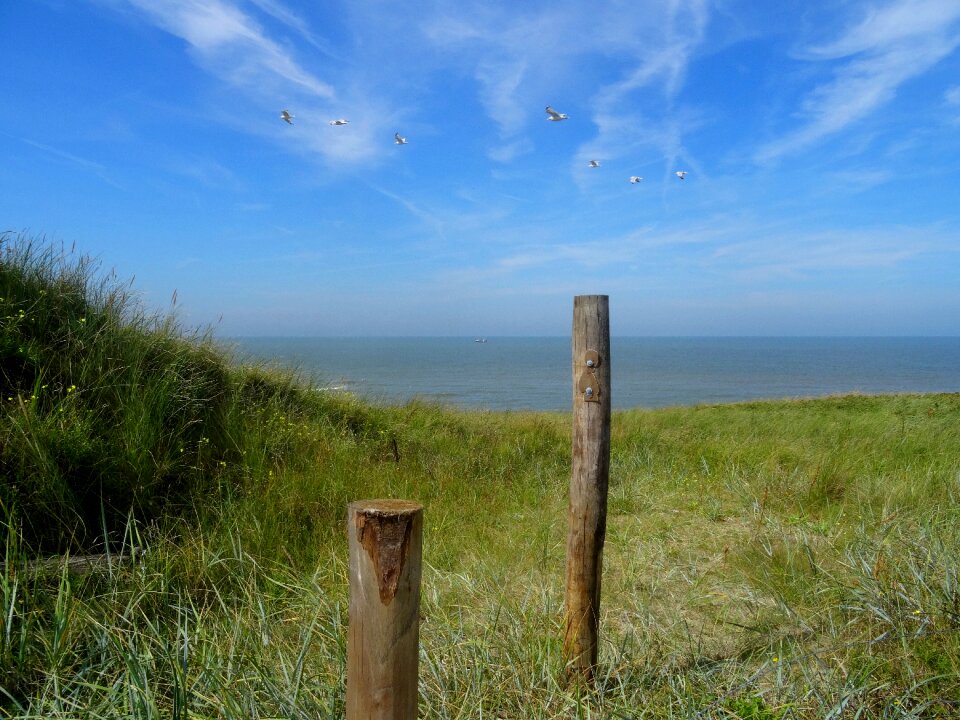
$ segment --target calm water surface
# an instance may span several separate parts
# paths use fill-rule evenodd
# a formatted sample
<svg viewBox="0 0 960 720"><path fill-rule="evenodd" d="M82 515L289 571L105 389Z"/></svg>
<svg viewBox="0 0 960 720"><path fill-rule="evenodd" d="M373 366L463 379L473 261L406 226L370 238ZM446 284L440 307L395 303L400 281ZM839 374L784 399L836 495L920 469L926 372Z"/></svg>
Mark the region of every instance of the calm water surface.
<svg viewBox="0 0 960 720"><path fill-rule="evenodd" d="M648 407L818 396L841 393L960 392L960 338L642 338L614 337L611 341L612 400L614 408ZM571 404L572 386L570 337L530 338L504 337L478 343L472 338L236 338L229 340L242 360L263 361L301 369L320 386L346 390L379 402L403 403L417 396L466 408L568 410Z"/></svg>

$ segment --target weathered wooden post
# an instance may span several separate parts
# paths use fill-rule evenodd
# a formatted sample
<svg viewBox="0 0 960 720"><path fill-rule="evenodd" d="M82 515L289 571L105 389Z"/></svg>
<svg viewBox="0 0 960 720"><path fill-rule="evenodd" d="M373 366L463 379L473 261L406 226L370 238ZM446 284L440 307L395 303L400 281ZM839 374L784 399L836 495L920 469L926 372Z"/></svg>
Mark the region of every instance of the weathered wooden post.
<svg viewBox="0 0 960 720"><path fill-rule="evenodd" d="M603 547L605 539L610 453L611 385L608 295L575 296L572 339L573 397L572 468L569 499L566 578L564 655L570 676L592 682L598 655L599 614Z"/></svg>
<svg viewBox="0 0 960 720"><path fill-rule="evenodd" d="M350 503L348 507L349 565L349 616L347 658L346 720L416 720L418 697L419 595L421 574L422 506L409 501L377 499Z"/></svg>

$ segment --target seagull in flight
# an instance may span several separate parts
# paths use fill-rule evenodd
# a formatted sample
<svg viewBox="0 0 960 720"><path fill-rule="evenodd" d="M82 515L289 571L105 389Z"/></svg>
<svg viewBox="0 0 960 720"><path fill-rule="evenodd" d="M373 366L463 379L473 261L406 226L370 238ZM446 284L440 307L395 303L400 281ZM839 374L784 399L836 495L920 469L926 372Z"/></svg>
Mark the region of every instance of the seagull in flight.
<svg viewBox="0 0 960 720"><path fill-rule="evenodd" d="M289 113L287 109L283 109L279 117L287 123L293 125L292 120L294 116Z"/></svg>
<svg viewBox="0 0 960 720"><path fill-rule="evenodd" d="M563 120L568 119L567 114L557 112L548 105L544 111L550 116L547 119L551 121L559 121Z"/></svg>
<svg viewBox="0 0 960 720"><path fill-rule="evenodd" d="M599 161L595 160L590 160L589 163L589 167L592 168L596 168L600 167L601 163Z"/></svg>
<svg viewBox="0 0 960 720"><path fill-rule="evenodd" d="M643 180L643 178L639 176L630 176L629 181L629 182L633 184L637 184Z"/></svg>
<svg viewBox="0 0 960 720"><path fill-rule="evenodd" d="M399 134L399 132L395 132L395 143L399 145L406 144L407 144L407 139Z"/></svg>
<svg viewBox="0 0 960 720"><path fill-rule="evenodd" d="M329 125L334 126L342 126L348 124L349 120L340 118L342 119L329 120Z"/></svg>
<svg viewBox="0 0 960 720"><path fill-rule="evenodd" d="M680 180L685 180L685 176L688 174L687 171L676 171L675 174Z"/></svg>

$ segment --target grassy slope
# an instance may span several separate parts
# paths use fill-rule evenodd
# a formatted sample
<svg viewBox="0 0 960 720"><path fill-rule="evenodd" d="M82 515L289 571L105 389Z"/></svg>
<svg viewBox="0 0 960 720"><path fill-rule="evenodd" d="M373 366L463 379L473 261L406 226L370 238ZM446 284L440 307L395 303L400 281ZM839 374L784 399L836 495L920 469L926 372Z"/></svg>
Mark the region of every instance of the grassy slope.
<svg viewBox="0 0 960 720"><path fill-rule="evenodd" d="M594 695L563 687L559 649L570 419L558 414L456 412L421 403L385 408L305 390L290 374L237 367L202 337L185 338L173 322L138 316L125 293L103 283L91 289L90 270L6 239L0 276L0 360L4 375L0 452L7 534L0 635L0 717L329 717L342 713L345 609L345 506L352 498L391 495L425 503L421 710L422 717L564 718L569 717L950 717L960 712L960 518L960 395L834 398L616 413L614 417L609 522L605 561L600 685ZM104 526L115 558L145 547L136 563L113 563L108 571L83 577L28 568L37 551L103 549ZM113 494L101 505L105 482Z"/></svg>

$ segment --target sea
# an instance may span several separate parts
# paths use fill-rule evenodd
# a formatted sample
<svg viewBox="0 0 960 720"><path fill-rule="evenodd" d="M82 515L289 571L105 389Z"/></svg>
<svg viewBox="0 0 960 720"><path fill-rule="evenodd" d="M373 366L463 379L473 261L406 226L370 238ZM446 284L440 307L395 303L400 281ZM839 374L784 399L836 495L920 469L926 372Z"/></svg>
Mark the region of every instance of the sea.
<svg viewBox="0 0 960 720"><path fill-rule="evenodd" d="M960 392L960 337L878 337L844 338L612 337L610 355L611 382L610 395L613 409L689 406L766 399L805 398L854 393L870 394ZM244 337L225 340L239 361L294 369L319 389L352 393L377 403L403 404L415 399L468 409L568 411L573 401L571 337L349 337Z"/></svg>

